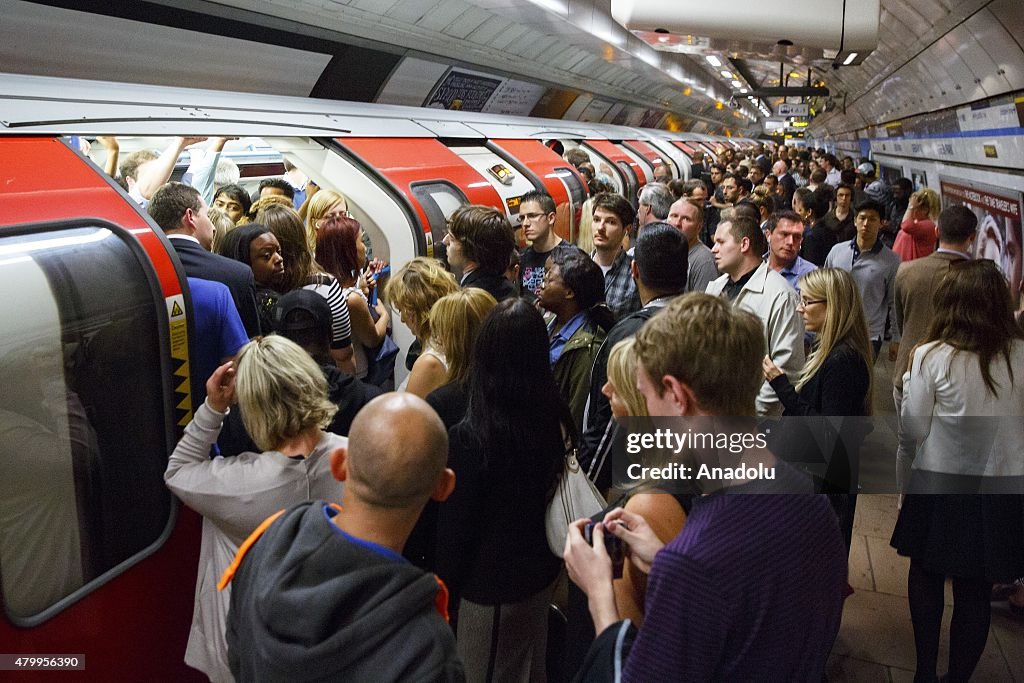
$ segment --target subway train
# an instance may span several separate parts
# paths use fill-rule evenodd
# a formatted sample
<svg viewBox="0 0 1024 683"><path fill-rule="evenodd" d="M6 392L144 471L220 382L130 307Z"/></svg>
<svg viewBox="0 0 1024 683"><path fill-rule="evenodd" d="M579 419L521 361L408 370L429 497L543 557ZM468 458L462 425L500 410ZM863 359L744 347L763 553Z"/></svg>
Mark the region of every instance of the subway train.
<svg viewBox="0 0 1024 683"><path fill-rule="evenodd" d="M562 236L573 238L586 191L584 178L546 144L556 140L566 149L581 145L610 174L620 192L633 199L662 164L677 178L688 178L692 155L699 149L712 159L726 147L748 149L755 141L647 129L413 108L10 75L0 76L0 286L1 296L0 368L3 474L0 484L0 569L4 617L0 621L0 641L8 652L84 653L92 671L129 671L138 678L187 680L197 676L181 662L190 619L199 542L199 519L167 493L162 476L168 456L191 412L189 356L191 305L182 268L162 231L101 168L102 152L84 155L75 139L116 134L124 151L165 147L170 136L232 136L227 153L239 164L243 185L282 173L287 159L321 186L343 191L355 216L370 233L376 254L397 266L416 255L433 255L445 232L446 215L467 202L495 205L517 224L518 196L537 188L549 192L558 204ZM883 172L953 185L947 192L969 192L1006 227L1015 205L997 202L997 187L1021 188L1020 174L935 158L898 156L900 139L888 139L871 150ZM1019 244L998 244L1009 259L1019 258Z"/></svg>
<svg viewBox="0 0 1024 683"><path fill-rule="evenodd" d="M199 519L171 496L162 482L166 461L192 411L190 384L191 305L184 271L162 231L103 170L99 144L88 157L77 142L97 135L117 135L123 152L165 147L171 136L231 136L227 150L250 189L262 178L282 174L287 159L321 187L338 189L348 197L350 210L370 234L376 255L397 266L417 255L431 256L445 235L446 217L463 203L497 206L517 225L519 196L536 189L548 191L559 205L559 232L574 238L587 187L577 171L544 143L583 147L625 196L633 198L663 164L675 178L688 178L692 155L699 149L712 158L724 148L750 149L751 140L549 120L36 77L0 75L0 286L4 324L0 336L0 456L0 584L5 616L0 621L0 644L9 652L86 654L90 671L127 671L144 680L186 680L197 676L181 662L190 622L199 539ZM398 323L395 336L406 346L412 338Z"/></svg>

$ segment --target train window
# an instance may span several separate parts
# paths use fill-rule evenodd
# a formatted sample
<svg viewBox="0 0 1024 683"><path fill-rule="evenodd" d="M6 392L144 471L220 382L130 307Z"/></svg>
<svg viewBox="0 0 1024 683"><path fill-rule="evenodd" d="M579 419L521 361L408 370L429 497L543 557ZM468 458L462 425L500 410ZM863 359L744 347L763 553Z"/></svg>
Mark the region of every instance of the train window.
<svg viewBox="0 0 1024 683"><path fill-rule="evenodd" d="M556 168L555 172L558 176L567 186L573 206L578 207L582 205L587 199L587 194L586 189L580 179L574 172L567 168Z"/></svg>
<svg viewBox="0 0 1024 683"><path fill-rule="evenodd" d="M160 312L164 305L154 276L138 255L133 239L93 222L74 226L65 225L0 236L0 320L0 427L0 590L5 610L13 623L28 627L45 620L148 551L155 550L169 531L174 503L162 480L174 428L161 344L167 329Z"/></svg>
<svg viewBox="0 0 1024 683"><path fill-rule="evenodd" d="M429 222L430 232L433 243L433 255L439 258L443 257L443 246L442 241L447 232L447 220L458 207L469 203L468 199L458 187L446 181L437 180L425 182L411 183L410 188L426 214Z"/></svg>
<svg viewBox="0 0 1024 683"><path fill-rule="evenodd" d="M636 174L630 165L624 161L619 161L617 164L621 169L627 183L626 197L636 210L638 201L637 194L639 190L640 186L639 180Z"/></svg>

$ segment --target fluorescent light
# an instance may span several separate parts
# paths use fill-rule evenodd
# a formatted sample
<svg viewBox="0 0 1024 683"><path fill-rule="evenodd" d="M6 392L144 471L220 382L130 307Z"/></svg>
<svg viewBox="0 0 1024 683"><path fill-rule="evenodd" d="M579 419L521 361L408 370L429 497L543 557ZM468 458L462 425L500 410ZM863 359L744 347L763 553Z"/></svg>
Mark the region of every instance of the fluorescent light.
<svg viewBox="0 0 1024 683"><path fill-rule="evenodd" d="M563 0L528 0L532 3L550 11L563 15L568 15L568 8L567 3Z"/></svg>
<svg viewBox="0 0 1024 683"><path fill-rule="evenodd" d="M731 83L734 88L738 88L742 87L742 83L737 80L732 80Z"/></svg>
<svg viewBox="0 0 1024 683"><path fill-rule="evenodd" d="M843 65L849 65L858 57L858 53L854 52L853 52L844 60Z"/></svg>
<svg viewBox="0 0 1024 683"><path fill-rule="evenodd" d="M722 63L717 56L713 55L706 55L706 61L714 67L720 67Z"/></svg>
<svg viewBox="0 0 1024 683"><path fill-rule="evenodd" d="M740 88L740 92L745 95L748 91L748 89L746 88Z"/></svg>
<svg viewBox="0 0 1024 683"><path fill-rule="evenodd" d="M732 79L733 77L732 73L731 72L726 70L722 70L721 73L724 78L728 79Z"/></svg>

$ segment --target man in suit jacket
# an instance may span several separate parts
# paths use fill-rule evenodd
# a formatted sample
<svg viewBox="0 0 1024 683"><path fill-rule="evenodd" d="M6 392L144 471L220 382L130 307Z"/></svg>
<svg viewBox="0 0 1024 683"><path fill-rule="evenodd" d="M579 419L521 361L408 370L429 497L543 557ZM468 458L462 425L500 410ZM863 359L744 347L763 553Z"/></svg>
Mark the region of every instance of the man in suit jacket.
<svg viewBox="0 0 1024 683"><path fill-rule="evenodd" d="M954 263L969 259L977 228L977 217L964 206L951 206L939 215L938 228L939 248L929 256L902 263L898 268L895 279L895 323L902 336L897 352L893 380L893 394L899 429L897 455L897 489L902 492L908 479L916 448L915 442L904 435L903 426L899 420L903 396L903 378L910 365L913 349L924 340L935 314L932 296L945 274Z"/></svg>
<svg viewBox="0 0 1024 683"><path fill-rule="evenodd" d="M460 286L464 288L475 287L488 291L498 302L516 295L514 286L503 276L510 263L511 254L515 247L515 235L509 222L503 214L494 208L480 205L467 205L455 210L449 220L449 231L444 238L448 262L451 267L462 272Z"/></svg>
<svg viewBox="0 0 1024 683"><path fill-rule="evenodd" d="M788 162L781 159L776 161L772 169L772 173L777 177L778 183L777 196L782 204L779 208L787 210L791 209L793 195L796 189L796 183L789 171Z"/></svg>
<svg viewBox="0 0 1024 683"><path fill-rule="evenodd" d="M223 283L227 286L240 316L247 335L253 337L261 334L256 303L254 278L251 268L243 263L209 252L215 230L207 215L208 207L197 190L183 183L171 182L159 188L150 201L148 211L153 220L164 230L174 247L188 277L205 279Z"/></svg>

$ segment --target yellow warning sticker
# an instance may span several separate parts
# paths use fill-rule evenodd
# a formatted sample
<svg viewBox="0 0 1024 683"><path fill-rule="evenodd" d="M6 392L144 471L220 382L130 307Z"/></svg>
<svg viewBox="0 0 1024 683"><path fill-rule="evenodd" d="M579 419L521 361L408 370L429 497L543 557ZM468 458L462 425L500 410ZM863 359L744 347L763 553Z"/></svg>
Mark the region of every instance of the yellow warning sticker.
<svg viewBox="0 0 1024 683"><path fill-rule="evenodd" d="M170 352L174 377L178 379L174 391L175 395L176 415L177 425L182 428L192 420L193 410L191 394L188 339L188 326L184 312L184 299L182 295L175 295L166 298L169 318L169 332Z"/></svg>

